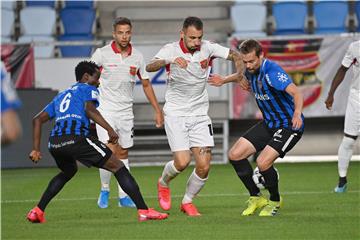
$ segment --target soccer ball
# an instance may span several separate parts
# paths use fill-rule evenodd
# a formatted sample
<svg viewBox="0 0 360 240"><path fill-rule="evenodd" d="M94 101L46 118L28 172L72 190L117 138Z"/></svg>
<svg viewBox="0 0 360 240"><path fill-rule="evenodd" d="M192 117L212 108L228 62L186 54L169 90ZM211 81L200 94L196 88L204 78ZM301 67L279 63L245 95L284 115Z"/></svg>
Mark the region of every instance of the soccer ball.
<svg viewBox="0 0 360 240"><path fill-rule="evenodd" d="M253 172L253 177L252 175L253 180L258 188L260 189L264 189L265 187L265 182L264 178L261 174L258 168L259 167L256 167Z"/></svg>
<svg viewBox="0 0 360 240"><path fill-rule="evenodd" d="M258 167L256 167L253 172L253 177L252 175L253 180L258 188L261 189L265 189L265 182L264 178L260 172ZM275 169L277 173L278 179L279 181L279 173L277 169L275 168L273 169Z"/></svg>

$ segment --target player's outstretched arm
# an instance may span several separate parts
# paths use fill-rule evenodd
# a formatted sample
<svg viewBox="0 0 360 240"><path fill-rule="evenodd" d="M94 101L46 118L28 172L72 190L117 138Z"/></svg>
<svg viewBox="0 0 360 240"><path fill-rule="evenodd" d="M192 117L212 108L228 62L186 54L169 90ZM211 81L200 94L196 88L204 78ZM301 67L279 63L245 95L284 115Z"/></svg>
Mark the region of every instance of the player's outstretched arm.
<svg viewBox="0 0 360 240"><path fill-rule="evenodd" d="M117 134L96 108L95 103L94 105L93 101L87 101L85 104L85 111L88 117L105 129L108 132L109 138L108 142L111 143L116 144L118 141L119 136Z"/></svg>
<svg viewBox="0 0 360 240"><path fill-rule="evenodd" d="M325 101L326 108L329 110L331 110L333 104L334 98L334 94L337 88L341 83L343 80L348 69L345 66L341 65L334 77L334 78L332 81L332 83L327 97Z"/></svg>
<svg viewBox="0 0 360 240"><path fill-rule="evenodd" d="M244 75L244 65L242 61L241 55L236 51L232 50L230 50L228 55L227 60L233 61L235 64L236 72L227 76L223 76L216 74L211 74L208 80L208 83L213 86L221 86L224 84L232 82L237 82L239 83L241 88L245 90L249 90L250 88L249 84Z"/></svg>
<svg viewBox="0 0 360 240"><path fill-rule="evenodd" d="M33 149L29 155L29 158L35 163L37 163L41 158L40 146L41 140L41 135L42 125L50 119L50 118L47 112L43 111L41 111L34 117L32 122L33 126Z"/></svg>
<svg viewBox="0 0 360 240"><path fill-rule="evenodd" d="M159 105L155 94L151 83L149 79L143 79L141 80L144 92L147 98L154 109L155 111L155 119L156 127L159 128L163 126L164 120L163 114L161 109Z"/></svg>

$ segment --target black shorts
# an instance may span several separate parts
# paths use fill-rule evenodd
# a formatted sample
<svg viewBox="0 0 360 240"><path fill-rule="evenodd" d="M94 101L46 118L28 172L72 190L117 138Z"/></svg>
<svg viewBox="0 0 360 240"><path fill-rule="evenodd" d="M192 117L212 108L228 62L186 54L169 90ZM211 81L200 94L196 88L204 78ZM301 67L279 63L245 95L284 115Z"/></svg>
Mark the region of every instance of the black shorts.
<svg viewBox="0 0 360 240"><path fill-rule="evenodd" d="M269 129L266 125L264 121L261 121L248 130L243 136L246 139L252 143L255 148L257 152L259 152L264 149L266 145L268 145L275 149L279 154L282 159L287 152L291 150L302 137L302 132L296 131L289 129L285 128L273 129Z"/></svg>
<svg viewBox="0 0 360 240"><path fill-rule="evenodd" d="M74 162L77 160L83 164L88 167L94 166L98 167L102 167L112 154L112 151L104 144L94 137L90 136L86 137L82 136L70 135L63 136L49 137L49 143L48 147L51 154L54 158L58 166L62 169L60 166L67 163Z"/></svg>

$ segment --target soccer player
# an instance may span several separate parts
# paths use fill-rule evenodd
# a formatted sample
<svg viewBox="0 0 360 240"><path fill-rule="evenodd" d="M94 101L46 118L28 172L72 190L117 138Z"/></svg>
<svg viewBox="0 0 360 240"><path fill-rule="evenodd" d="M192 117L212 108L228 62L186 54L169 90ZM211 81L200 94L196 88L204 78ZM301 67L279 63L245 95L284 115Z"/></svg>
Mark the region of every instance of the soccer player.
<svg viewBox="0 0 360 240"><path fill-rule="evenodd" d="M55 125L50 135L48 147L51 154L54 158L58 167L61 171L49 183L38 204L27 214L27 219L34 223L41 223L45 222L44 212L46 207L53 198L60 192L63 187L77 173L77 166L76 159L88 167L93 166L106 169L112 172L121 186L125 191L134 201L138 210L138 221L159 220L167 218L167 214L160 213L151 208L148 208L144 201L136 182L122 162L117 158L107 146L95 138L89 135L89 118L103 127L107 132L109 142L116 144L119 138L117 134L96 109L98 102L98 91L96 87L99 85L99 78L100 72L98 66L92 62L83 61L78 64L75 69L76 79L77 83L68 89L60 93L39 113L33 118L33 149L30 154L30 159L36 163L41 159L40 145L41 137L41 128L43 124L51 119L55 119Z"/></svg>
<svg viewBox="0 0 360 240"><path fill-rule="evenodd" d="M350 44L339 68L333 80L326 101L325 99L326 108L331 110L334 100L334 93L343 80L348 69L353 65L353 78L348 99L345 117L344 136L338 150L338 165L339 181L334 190L337 193L342 193L346 191L347 185L347 173L350 160L352 156L353 150L356 140L360 133L360 41L356 41Z"/></svg>
<svg viewBox="0 0 360 240"><path fill-rule="evenodd" d="M245 76L251 89L254 94L258 106L262 113L264 120L258 123L251 128L233 145L229 151L229 159L235 171L247 189L250 195L247 208L242 213L243 216L251 215L258 209L264 207L259 214L261 216L275 216L282 204L282 199L280 196L278 186L278 175L273 166L275 160L279 157L283 158L287 152L291 150L300 139L304 130L304 117L302 113L303 99L302 95L299 90L285 71L277 64L265 58L260 43L253 39L249 39L241 43L240 48L240 53L246 69ZM260 153L256 159L256 163L265 181L265 186L268 190L270 194L270 201L261 195L260 191L252 179L253 170L247 158L256 153ZM219 86L227 82L220 75L214 75L209 80L212 85Z"/></svg>
<svg viewBox="0 0 360 240"><path fill-rule="evenodd" d="M220 45L202 39L203 35L203 24L200 18L194 17L189 17L184 20L182 29L180 35L180 41L167 44L156 54L152 62L146 66L146 70L150 72L158 71L161 67L166 67L168 74L168 80L165 98L164 114L165 116L165 129L174 160L170 161L166 164L158 181L158 193L159 203L162 209L167 210L171 209L171 199L169 183L173 179L187 167L191 160L191 151L195 158L195 169L191 174L187 182L185 193L180 206L181 211L190 216L199 216L201 215L193 203L193 199L201 190L208 179L211 157L211 150L214 145L212 123L208 115L209 100L206 86L210 64L213 58L221 58L235 61L238 72L241 73L242 64L238 53ZM238 78L237 73L227 76L231 80Z"/></svg>
<svg viewBox="0 0 360 240"><path fill-rule="evenodd" d="M20 107L21 103L11 82L10 76L6 70L4 63L1 60L1 145L3 146L9 144L13 142L21 136L22 130L20 121L18 115L16 111Z"/></svg>
<svg viewBox="0 0 360 240"><path fill-rule="evenodd" d="M96 128L99 140L107 144L117 157L122 160L124 164L129 170L128 149L133 146L133 131L134 125L133 121L134 117L133 112L133 91L137 75L141 81L144 92L155 111L155 117L156 127L162 127L163 123L163 115L159 106L150 81L148 74L145 70L145 63L142 54L131 45L132 26L130 20L120 16L113 21L113 41L109 44L96 50L92 57L92 61L102 68L101 72L99 92L100 92L99 100L100 104L98 110L119 135L119 144L107 143L108 138L106 130L99 125ZM98 207L107 209L109 196L110 186L111 172L104 169L100 169L101 191L98 200ZM135 207L134 203L118 185L119 195L119 200L118 205L124 207Z"/></svg>

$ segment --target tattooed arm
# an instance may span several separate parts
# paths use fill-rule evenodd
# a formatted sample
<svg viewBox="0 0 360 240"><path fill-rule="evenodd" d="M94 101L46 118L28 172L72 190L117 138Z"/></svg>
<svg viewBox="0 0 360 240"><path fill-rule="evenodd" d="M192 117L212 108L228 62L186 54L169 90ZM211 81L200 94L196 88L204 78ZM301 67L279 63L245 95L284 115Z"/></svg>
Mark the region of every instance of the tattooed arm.
<svg viewBox="0 0 360 240"><path fill-rule="evenodd" d="M224 84L232 82L238 82L243 89L245 90L249 90L249 86L247 81L244 75L243 76L244 68L244 67L241 56L237 51L231 50L230 50L228 55L227 60L233 61L235 63L236 73L231 74L227 76L223 76L216 74L211 75L208 80L209 84L213 86L221 86Z"/></svg>
<svg viewBox="0 0 360 240"><path fill-rule="evenodd" d="M167 65L166 60L160 59L154 59L156 60L152 60L149 64L146 65L146 71L149 72L155 72L159 70L163 67Z"/></svg>

